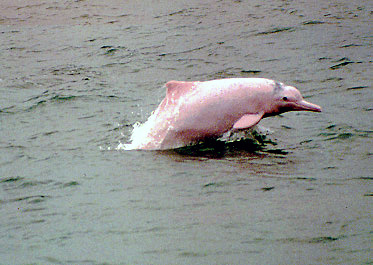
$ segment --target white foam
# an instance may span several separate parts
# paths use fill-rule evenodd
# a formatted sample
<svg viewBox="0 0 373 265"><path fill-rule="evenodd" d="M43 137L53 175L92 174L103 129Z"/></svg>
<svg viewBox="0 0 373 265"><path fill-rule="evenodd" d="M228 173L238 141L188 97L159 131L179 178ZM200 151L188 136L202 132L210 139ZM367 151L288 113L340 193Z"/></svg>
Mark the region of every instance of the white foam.
<svg viewBox="0 0 373 265"><path fill-rule="evenodd" d="M118 149L130 150L143 149L172 149L178 147L183 146L183 143L177 142L173 142L171 146L161 146L164 138L170 130L173 130L173 121L177 120L180 112L180 105L184 104L185 100L189 100L186 98L181 96L175 106L175 102L170 102L170 106L167 107L167 111L161 110L160 111L159 106L149 117L147 121L142 124L137 122L133 127L131 135L129 144L124 144L120 143L117 148Z"/></svg>
<svg viewBox="0 0 373 265"><path fill-rule="evenodd" d="M150 139L149 135L151 130L155 123L155 117L154 112L148 119L145 123L142 124L138 122L133 125L133 129L131 133L130 142L131 143L125 144L121 143L117 146L117 150L121 149L126 150L133 150L140 149L148 143Z"/></svg>

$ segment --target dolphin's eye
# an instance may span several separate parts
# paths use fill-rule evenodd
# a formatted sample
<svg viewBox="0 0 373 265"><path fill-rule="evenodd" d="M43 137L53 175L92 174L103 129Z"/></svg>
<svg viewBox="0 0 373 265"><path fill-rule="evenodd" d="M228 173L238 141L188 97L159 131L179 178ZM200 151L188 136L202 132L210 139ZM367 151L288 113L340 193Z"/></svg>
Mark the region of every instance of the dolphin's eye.
<svg viewBox="0 0 373 265"><path fill-rule="evenodd" d="M286 101L289 99L285 96L284 98L283 96L283 100Z"/></svg>

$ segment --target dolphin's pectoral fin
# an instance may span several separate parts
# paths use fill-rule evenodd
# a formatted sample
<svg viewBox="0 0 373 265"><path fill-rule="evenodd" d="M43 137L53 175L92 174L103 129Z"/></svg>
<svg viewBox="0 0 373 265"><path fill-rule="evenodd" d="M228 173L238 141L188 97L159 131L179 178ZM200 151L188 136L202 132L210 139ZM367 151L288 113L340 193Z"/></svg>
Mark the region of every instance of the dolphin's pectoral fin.
<svg viewBox="0 0 373 265"><path fill-rule="evenodd" d="M257 124L262 118L264 114L265 113L257 113L255 114L246 114L243 116L237 121L235 123L233 126L234 129L242 129L249 128Z"/></svg>

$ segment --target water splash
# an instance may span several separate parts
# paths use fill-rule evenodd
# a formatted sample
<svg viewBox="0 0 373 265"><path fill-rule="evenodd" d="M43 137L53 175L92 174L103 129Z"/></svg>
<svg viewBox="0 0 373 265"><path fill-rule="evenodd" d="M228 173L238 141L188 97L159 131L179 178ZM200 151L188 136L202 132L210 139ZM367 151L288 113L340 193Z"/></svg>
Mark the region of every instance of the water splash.
<svg viewBox="0 0 373 265"><path fill-rule="evenodd" d="M130 139L130 144L119 144L117 149L131 150L142 149L154 149L152 150L165 149L160 147L165 137L170 130L171 132L174 128L172 124L178 119L180 112L180 106L187 103L185 102L189 100L187 97L180 97L177 102L172 99L165 98L154 112L150 116L146 122L142 124L138 122L134 124ZM167 146L167 149L172 149L186 145L182 142L174 141L171 146ZM168 111L163 111L163 106L168 104Z"/></svg>
<svg viewBox="0 0 373 265"><path fill-rule="evenodd" d="M151 122L153 115L151 115L148 120L148 121L142 124L140 122L136 122L133 126L133 130L132 130L130 139L130 143L122 143L120 142L118 146L117 145L116 150L133 150L140 149L144 142L148 137L149 129L150 131Z"/></svg>
<svg viewBox="0 0 373 265"><path fill-rule="evenodd" d="M157 117L158 109L153 112L145 123L136 122L133 126L133 130L132 130L130 139L130 143L125 144L121 143L117 146L117 150L121 149L124 150L131 150L142 149L150 144L155 147L160 146L163 138L159 135L155 135L155 129L153 128L157 128L160 126L164 127L164 131L167 131L173 128L168 124L171 122L167 122L160 125ZM170 120L172 114L168 114Z"/></svg>

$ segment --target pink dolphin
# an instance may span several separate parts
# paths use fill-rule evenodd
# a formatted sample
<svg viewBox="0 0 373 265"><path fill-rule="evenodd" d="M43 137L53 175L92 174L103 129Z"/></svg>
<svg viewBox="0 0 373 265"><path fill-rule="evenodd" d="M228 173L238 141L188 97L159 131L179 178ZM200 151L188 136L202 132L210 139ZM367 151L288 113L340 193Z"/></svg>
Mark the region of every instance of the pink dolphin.
<svg viewBox="0 0 373 265"><path fill-rule="evenodd" d="M132 135L132 143L129 149L141 149L156 150L176 148L196 143L210 137L218 137L231 130L239 130L249 128L257 124L263 118L290 111L308 111L321 112L322 110L320 106L305 101L297 89L269 79L259 78L231 78L201 82L197 81L191 82L171 81L166 84L167 91L166 96L158 107L150 117L146 123L135 129Z"/></svg>

